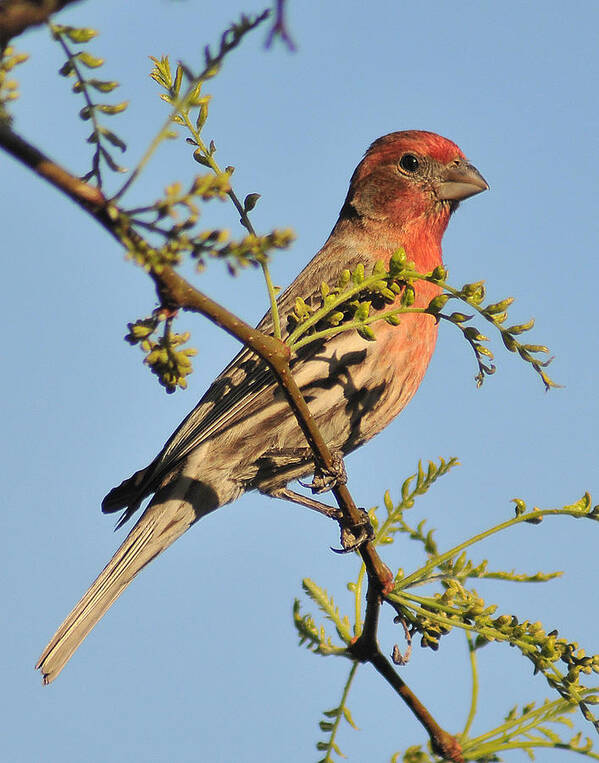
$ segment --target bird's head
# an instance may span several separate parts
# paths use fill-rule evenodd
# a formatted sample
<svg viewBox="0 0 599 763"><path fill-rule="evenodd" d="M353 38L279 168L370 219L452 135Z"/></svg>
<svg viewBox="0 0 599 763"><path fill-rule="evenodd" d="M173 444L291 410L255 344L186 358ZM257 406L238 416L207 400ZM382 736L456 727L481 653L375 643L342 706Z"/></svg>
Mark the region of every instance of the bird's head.
<svg viewBox="0 0 599 763"><path fill-rule="evenodd" d="M440 241L451 214L462 200L488 189L488 185L476 168L469 163L458 146L449 140L431 132L411 130L392 133L377 139L370 147L353 174L342 214L348 217L354 216L383 222L406 235L413 228L425 227Z"/></svg>

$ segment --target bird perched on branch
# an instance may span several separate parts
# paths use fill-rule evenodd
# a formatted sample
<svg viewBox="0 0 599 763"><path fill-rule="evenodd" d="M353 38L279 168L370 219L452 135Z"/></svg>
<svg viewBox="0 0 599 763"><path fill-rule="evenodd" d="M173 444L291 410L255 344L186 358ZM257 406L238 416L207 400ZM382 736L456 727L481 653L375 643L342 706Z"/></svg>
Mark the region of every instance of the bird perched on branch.
<svg viewBox="0 0 599 763"><path fill-rule="evenodd" d="M55 678L94 625L144 566L169 546L200 518L251 490L306 503L287 487L289 482L315 472L314 461L301 430L283 394L266 364L246 347L218 377L151 464L109 492L101 505L104 513L125 509L119 525L130 518L148 495L153 498L116 553L54 635L36 665L47 684ZM325 245L277 300L283 327L300 297L308 303L321 294L321 282L334 283L343 269L364 265L368 273L378 260L386 264L401 247L420 273L429 272L442 263L441 240L451 215L459 202L489 188L485 180L454 143L429 131L402 131L383 136L371 145L351 178L349 190L338 219ZM434 315L408 312L396 327L383 320L370 324L377 341L369 341L355 331L342 331L325 341L305 346L292 360L292 373L330 450L345 456L386 427L412 398L424 376L436 343L437 325ZM419 279L414 284L414 307L426 308L439 291L436 285ZM258 327L269 333L272 325L268 314Z"/></svg>

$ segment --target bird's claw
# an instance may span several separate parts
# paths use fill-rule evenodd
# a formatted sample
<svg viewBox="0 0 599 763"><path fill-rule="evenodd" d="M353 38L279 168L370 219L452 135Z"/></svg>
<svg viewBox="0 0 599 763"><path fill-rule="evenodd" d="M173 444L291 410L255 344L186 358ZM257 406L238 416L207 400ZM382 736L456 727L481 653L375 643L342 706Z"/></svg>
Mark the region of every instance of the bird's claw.
<svg viewBox="0 0 599 763"><path fill-rule="evenodd" d="M316 468L312 482L308 483L298 480L302 487L311 490L313 494L319 494L327 492L338 485L345 485L347 482L347 475L342 456L339 452L332 453L332 463L329 469Z"/></svg>
<svg viewBox="0 0 599 763"><path fill-rule="evenodd" d="M363 520L359 523L351 527L341 527L341 543L342 547L338 549L331 547L331 549L334 553L343 554L350 553L358 550L364 544L373 540L374 536L374 531L366 510L364 509L359 509L363 515Z"/></svg>

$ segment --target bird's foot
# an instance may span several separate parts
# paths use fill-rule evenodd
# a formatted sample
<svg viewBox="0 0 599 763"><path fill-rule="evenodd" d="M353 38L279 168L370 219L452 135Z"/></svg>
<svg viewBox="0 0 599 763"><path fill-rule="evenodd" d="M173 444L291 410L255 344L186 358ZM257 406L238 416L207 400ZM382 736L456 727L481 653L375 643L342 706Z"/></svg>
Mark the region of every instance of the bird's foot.
<svg viewBox="0 0 599 763"><path fill-rule="evenodd" d="M358 550L364 544L373 540L374 536L374 531L366 510L362 508L358 509L362 514L362 520L358 523L350 527L346 526L342 526L341 531L341 549L331 548L333 552L340 554L350 553Z"/></svg>
<svg viewBox="0 0 599 763"><path fill-rule="evenodd" d="M331 490L338 485L343 485L347 483L347 473L344 465L343 458L340 452L336 451L332 453L332 463L330 468L326 469L317 468L314 473L313 481L309 483L305 483L300 480L297 481L304 487L311 490L313 494L320 494Z"/></svg>

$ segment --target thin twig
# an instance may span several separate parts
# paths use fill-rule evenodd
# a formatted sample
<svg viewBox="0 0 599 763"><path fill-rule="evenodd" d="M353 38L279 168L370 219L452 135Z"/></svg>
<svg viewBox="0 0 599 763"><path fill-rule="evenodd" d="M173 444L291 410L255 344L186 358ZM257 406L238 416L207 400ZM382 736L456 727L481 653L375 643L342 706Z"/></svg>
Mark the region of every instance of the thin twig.
<svg viewBox="0 0 599 763"><path fill-rule="evenodd" d="M85 84L85 78L77 62L77 56L73 54L69 47L65 41L63 35L54 31L53 25L49 23L49 27L51 32L63 50L68 62L72 66L78 82L81 83L81 92L85 101L93 128L93 134L97 135L96 147L92 162L92 172L97 179L97 184L100 189L103 185L100 167L100 127L95 106L91 99L88 87Z"/></svg>
<svg viewBox="0 0 599 763"><path fill-rule="evenodd" d="M279 37L282 41L288 47L289 51L294 52L296 48L295 44L288 31L285 19L285 8L286 0L276 0L276 13L274 22L268 35L265 43L265 47L270 48L275 38Z"/></svg>
<svg viewBox="0 0 599 763"><path fill-rule="evenodd" d="M472 679L471 701L469 713L463 730L461 736L462 740L468 737L473 722L477 711L479 683L478 680L478 670L476 656L476 652L473 640L470 634L466 632L466 637L468 646Z"/></svg>
<svg viewBox="0 0 599 763"><path fill-rule="evenodd" d="M198 149L202 153L207 166L218 176L223 175L221 168L214 158L213 153L208 148L201 137L200 130L193 125L186 112L179 115L184 119L186 126L191 133ZM267 262L262 262L261 267L265 279L270 305L270 310L273 323L274 336L279 339L282 337L276 294ZM240 215L240 222L251 235L255 237L256 233L245 207L231 186L227 194Z"/></svg>

